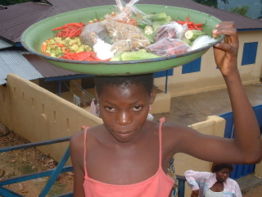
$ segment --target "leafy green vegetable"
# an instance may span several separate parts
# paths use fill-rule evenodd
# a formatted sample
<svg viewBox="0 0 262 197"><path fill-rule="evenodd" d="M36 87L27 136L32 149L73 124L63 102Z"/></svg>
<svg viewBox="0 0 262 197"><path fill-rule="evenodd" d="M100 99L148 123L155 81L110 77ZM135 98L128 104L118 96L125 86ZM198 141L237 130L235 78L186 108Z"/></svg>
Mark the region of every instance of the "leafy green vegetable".
<svg viewBox="0 0 262 197"><path fill-rule="evenodd" d="M122 54L118 55L110 60L113 61L121 61L134 60L147 59L161 57L152 53L147 52L145 49L141 49L141 50L129 52L123 52Z"/></svg>

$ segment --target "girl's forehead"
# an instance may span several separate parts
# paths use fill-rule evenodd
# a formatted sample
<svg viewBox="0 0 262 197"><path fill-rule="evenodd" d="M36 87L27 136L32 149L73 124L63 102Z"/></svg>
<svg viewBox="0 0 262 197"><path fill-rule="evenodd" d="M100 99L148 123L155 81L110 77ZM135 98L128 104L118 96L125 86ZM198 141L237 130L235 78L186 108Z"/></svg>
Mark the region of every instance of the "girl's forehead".
<svg viewBox="0 0 262 197"><path fill-rule="evenodd" d="M143 85L141 84L131 83L133 84L109 84L103 87L101 93L108 93L108 91L112 93L113 92L118 92L120 94L127 94L139 92L141 94L148 94L148 93Z"/></svg>

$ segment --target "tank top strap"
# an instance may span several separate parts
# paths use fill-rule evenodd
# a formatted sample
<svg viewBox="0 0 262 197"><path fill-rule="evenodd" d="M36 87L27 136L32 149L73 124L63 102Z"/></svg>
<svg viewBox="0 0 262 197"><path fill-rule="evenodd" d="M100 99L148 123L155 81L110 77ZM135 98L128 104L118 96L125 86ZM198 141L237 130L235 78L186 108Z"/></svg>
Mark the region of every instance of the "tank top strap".
<svg viewBox="0 0 262 197"><path fill-rule="evenodd" d="M87 130L90 128L86 126L81 128L85 129L84 130L84 152L83 150L84 153L83 158L84 172L84 176L87 176L88 175L87 170L87 164L86 166L87 162L86 161L87 157L86 159L87 145Z"/></svg>
<svg viewBox="0 0 262 197"><path fill-rule="evenodd" d="M159 123L160 121L159 126L159 168L162 168L162 133L163 123L165 122L165 118L163 117L159 119Z"/></svg>

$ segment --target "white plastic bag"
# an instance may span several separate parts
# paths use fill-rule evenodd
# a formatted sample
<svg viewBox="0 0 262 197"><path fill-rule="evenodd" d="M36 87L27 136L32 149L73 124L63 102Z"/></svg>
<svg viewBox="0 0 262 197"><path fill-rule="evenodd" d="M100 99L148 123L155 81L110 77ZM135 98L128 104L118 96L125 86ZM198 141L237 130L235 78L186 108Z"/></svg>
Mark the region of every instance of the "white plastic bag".
<svg viewBox="0 0 262 197"><path fill-rule="evenodd" d="M184 35L188 28L187 25L182 25L174 21L173 22L163 25L162 26L158 28L155 39L158 40L165 38L177 38L181 40L183 39Z"/></svg>
<svg viewBox="0 0 262 197"><path fill-rule="evenodd" d="M204 36L200 36L194 40L191 47L190 48L191 51L194 50L204 47L208 46L210 44L215 42L217 40L207 35L202 35Z"/></svg>

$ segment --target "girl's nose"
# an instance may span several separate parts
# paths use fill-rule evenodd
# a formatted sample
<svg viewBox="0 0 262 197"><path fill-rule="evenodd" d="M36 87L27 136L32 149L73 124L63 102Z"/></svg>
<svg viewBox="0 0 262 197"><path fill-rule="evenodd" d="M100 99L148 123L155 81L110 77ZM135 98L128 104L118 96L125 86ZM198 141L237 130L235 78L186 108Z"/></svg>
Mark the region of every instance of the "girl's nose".
<svg viewBox="0 0 262 197"><path fill-rule="evenodd" d="M123 111L121 112L120 112L118 120L119 124L123 125L127 125L127 124L131 123L132 119L131 121L131 116L128 112L124 111Z"/></svg>

